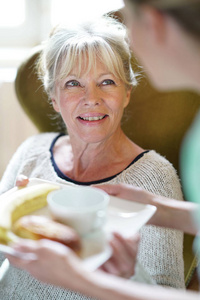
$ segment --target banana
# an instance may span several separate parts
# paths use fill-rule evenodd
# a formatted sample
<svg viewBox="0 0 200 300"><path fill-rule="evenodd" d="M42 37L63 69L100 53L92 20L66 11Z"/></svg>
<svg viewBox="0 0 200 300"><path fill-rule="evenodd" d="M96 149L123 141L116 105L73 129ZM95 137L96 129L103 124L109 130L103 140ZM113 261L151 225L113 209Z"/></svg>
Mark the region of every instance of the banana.
<svg viewBox="0 0 200 300"><path fill-rule="evenodd" d="M46 207L47 203L46 199L49 192L60 188L58 185L49 183L42 183L31 186L28 186L23 188L19 188L18 190L11 194L9 194L6 198L3 194L0 198L0 243L6 244L10 241L15 240L15 236L12 232L12 226L14 222L18 219L23 216L31 213L41 208Z"/></svg>

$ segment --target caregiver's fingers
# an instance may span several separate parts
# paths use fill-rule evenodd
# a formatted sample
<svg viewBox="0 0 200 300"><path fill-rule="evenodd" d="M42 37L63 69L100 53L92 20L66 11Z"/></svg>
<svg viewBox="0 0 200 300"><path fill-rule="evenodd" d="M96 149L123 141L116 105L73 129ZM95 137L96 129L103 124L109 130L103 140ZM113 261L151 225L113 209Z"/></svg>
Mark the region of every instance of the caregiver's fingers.
<svg viewBox="0 0 200 300"><path fill-rule="evenodd" d="M22 174L19 174L21 175L17 175L19 176L17 177L15 185L19 187L25 187L29 182L29 178L26 176Z"/></svg>
<svg viewBox="0 0 200 300"><path fill-rule="evenodd" d="M48 240L39 240L41 241L22 242L14 247L17 251L32 253L36 255L37 259L33 260L29 260L23 261L23 259L16 258L8 256L8 257L15 266L24 269L37 279L47 283L56 285L61 286L75 290L79 287L78 283L80 283L80 287L85 286L85 282L87 282L87 278L84 278L90 275L85 269L81 261L78 257L72 250L60 243Z"/></svg>
<svg viewBox="0 0 200 300"><path fill-rule="evenodd" d="M113 241L117 241L117 246L121 247L120 248L120 249L118 248L118 253L121 249L123 252L123 250L127 252L130 256L135 257L137 256L138 249L140 240L140 236L137 232L133 237L125 238L123 236L116 232L114 232L113 235L114 238Z"/></svg>
<svg viewBox="0 0 200 300"><path fill-rule="evenodd" d="M134 275L135 266L136 262L138 248L139 240L139 235L137 235L132 238L127 238L129 239L124 238L118 234L116 232L114 235L113 233L113 238L110 242L110 244L112 248L113 254L112 252L112 257L106 262L102 265L101 270L110 273L114 275L119 276L126 278L128 278Z"/></svg>

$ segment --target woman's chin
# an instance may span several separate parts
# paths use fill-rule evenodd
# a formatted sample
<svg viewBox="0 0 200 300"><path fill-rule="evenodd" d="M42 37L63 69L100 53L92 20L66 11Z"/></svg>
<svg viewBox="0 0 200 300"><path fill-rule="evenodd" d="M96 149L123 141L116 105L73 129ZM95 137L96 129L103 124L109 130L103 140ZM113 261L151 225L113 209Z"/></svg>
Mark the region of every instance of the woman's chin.
<svg viewBox="0 0 200 300"><path fill-rule="evenodd" d="M104 134L83 134L79 135L80 140L85 143L90 144L100 144L105 142L108 138L108 136Z"/></svg>
<svg viewBox="0 0 200 300"><path fill-rule="evenodd" d="M87 144L92 144L90 145L95 144L100 144L104 142L106 140L102 138L95 138L89 137L83 138L82 136L81 140Z"/></svg>

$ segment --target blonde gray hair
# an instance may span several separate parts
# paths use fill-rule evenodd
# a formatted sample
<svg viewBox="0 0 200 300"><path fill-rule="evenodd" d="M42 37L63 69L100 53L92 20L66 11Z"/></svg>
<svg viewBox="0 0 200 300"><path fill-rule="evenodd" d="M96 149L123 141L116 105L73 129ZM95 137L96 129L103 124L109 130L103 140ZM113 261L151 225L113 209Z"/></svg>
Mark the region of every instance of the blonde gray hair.
<svg viewBox="0 0 200 300"><path fill-rule="evenodd" d="M39 71L40 77L43 82L45 90L49 96L53 95L56 82L68 76L74 67L78 65L78 77L83 72L89 72L96 64L98 60L107 67L109 71L125 83L127 87L130 87L136 85L137 81L131 65L131 52L126 27L121 23L112 17L107 15L94 22L89 22L83 23L74 27L62 26L55 28L47 40L43 45L43 49L39 61Z"/></svg>

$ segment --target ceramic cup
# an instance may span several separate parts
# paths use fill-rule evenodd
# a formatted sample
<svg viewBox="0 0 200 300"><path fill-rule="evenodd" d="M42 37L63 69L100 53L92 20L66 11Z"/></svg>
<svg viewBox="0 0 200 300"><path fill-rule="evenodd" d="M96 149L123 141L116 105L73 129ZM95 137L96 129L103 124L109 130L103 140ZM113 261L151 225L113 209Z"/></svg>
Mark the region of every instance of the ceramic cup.
<svg viewBox="0 0 200 300"><path fill-rule="evenodd" d="M101 229L105 223L106 219L106 213L110 198L107 193L99 189L91 187L84 187L69 187L63 188L59 190L54 191L48 194L47 199L48 205L51 213L54 219L58 221L68 225L74 228L80 235L84 235L98 229Z"/></svg>

